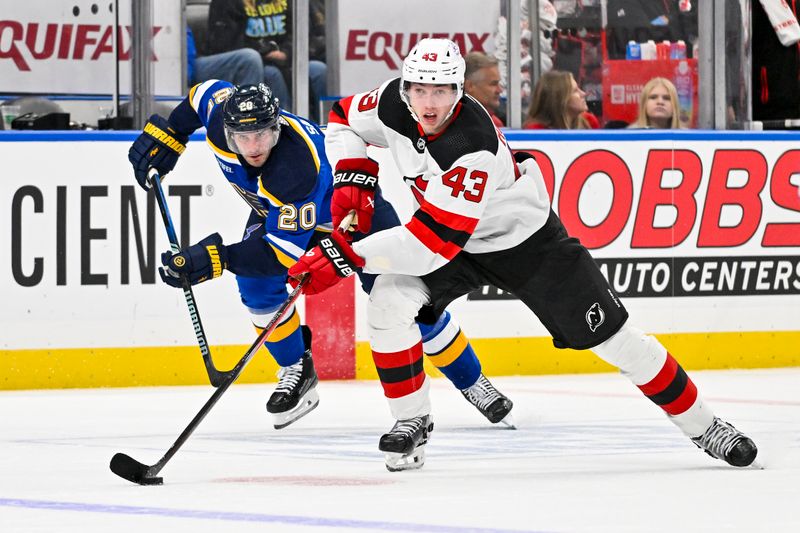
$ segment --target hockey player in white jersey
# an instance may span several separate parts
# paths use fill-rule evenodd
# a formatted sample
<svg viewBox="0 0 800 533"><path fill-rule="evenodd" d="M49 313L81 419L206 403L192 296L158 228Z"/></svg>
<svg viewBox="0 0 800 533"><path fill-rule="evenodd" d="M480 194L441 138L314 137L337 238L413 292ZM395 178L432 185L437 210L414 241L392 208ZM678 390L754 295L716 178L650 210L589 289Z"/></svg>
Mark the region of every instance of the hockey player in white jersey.
<svg viewBox="0 0 800 533"><path fill-rule="evenodd" d="M488 283L514 294L534 312L551 334L556 348L589 349L618 368L702 450L737 467L752 464L758 451L752 440L715 416L683 369L658 341L627 323L628 313L578 239L570 238L557 215L552 211L541 173L531 157L515 160L500 131L495 128L488 113L472 98L463 94L464 61L455 43L444 39L422 39L404 60L401 77L389 80L375 90L342 99L331 110L325 147L331 162L366 160L367 145L388 148L418 204L409 223L378 232L358 242L310 250L289 272L290 276L310 275L312 281L334 284L354 265L379 275L370 296L367 313L371 348L395 424L378 442L390 471L422 467L425 446L432 428L428 381L422 368L422 344L414 319L422 306L430 305L436 315L455 299ZM349 209L363 209L362 205L339 198L337 209L332 211L334 225Z"/></svg>

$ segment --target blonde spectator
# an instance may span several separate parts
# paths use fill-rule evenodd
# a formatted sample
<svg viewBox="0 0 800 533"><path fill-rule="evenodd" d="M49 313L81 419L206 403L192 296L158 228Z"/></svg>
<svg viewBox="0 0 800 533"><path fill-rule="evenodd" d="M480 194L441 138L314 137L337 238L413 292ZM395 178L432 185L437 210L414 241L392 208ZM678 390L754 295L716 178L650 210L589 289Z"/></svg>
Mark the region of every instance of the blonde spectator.
<svg viewBox="0 0 800 533"><path fill-rule="evenodd" d="M681 111L676 89L671 81L662 77L656 77L648 81L645 85L640 95L638 119L628 127L632 128L681 129L680 115Z"/></svg>
<svg viewBox="0 0 800 533"><path fill-rule="evenodd" d="M528 129L596 129L600 126L597 117L587 111L586 94L578 85L570 72L553 70L542 75L534 89L532 99L523 128Z"/></svg>

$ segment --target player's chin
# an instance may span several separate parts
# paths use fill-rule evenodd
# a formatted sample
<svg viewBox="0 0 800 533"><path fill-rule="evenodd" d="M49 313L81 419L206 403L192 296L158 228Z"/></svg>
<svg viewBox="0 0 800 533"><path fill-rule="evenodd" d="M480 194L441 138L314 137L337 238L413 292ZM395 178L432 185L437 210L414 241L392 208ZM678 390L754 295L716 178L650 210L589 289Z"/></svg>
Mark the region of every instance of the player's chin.
<svg viewBox="0 0 800 533"><path fill-rule="evenodd" d="M428 134L434 133L438 130L441 125L442 119L437 115L423 115L420 120L421 125L424 131Z"/></svg>

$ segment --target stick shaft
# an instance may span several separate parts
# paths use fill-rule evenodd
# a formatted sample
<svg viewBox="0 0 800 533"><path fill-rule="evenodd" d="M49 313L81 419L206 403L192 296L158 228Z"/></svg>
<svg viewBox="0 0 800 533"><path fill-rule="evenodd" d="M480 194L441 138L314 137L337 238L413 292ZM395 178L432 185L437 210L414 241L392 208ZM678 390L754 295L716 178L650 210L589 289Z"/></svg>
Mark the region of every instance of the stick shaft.
<svg viewBox="0 0 800 533"><path fill-rule="evenodd" d="M210 351L208 341L200 317L199 312L191 286L187 279L182 278L182 289L198 344L210 382L214 387L218 387L225 379L225 374L218 371L213 362ZM161 183L160 175L156 169L151 168L148 174L168 237L172 254L180 253L180 246L172 219Z"/></svg>
<svg viewBox="0 0 800 533"><path fill-rule="evenodd" d="M245 354L238 362L204 405L191 421L162 458L155 464L149 467L147 471L147 477L153 477L160 471L182 446L211 410L221 397L236 380L258 350L262 344L277 327L283 317L300 296L305 282L309 278L304 278L290 294Z"/></svg>

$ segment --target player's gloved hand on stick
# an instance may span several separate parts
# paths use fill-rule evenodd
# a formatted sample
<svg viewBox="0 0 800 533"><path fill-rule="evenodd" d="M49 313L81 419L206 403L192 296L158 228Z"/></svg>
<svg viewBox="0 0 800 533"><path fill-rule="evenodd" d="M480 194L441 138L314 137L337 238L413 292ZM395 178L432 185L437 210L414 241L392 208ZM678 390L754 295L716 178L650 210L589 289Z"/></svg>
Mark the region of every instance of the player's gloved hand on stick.
<svg viewBox="0 0 800 533"><path fill-rule="evenodd" d="M303 294L316 294L322 292L335 285L344 278L354 274L356 269L364 266L365 260L355 253L345 235L339 231L335 231L331 235L320 240L319 245L315 247L302 256L296 264L289 269L289 282L293 288L297 286L303 274L310 277L303 289Z"/></svg>
<svg viewBox="0 0 800 533"><path fill-rule="evenodd" d="M142 132L129 149L128 157L133 167L136 179L142 188L148 191L151 186L148 180L148 171L151 166L158 170L162 178L173 169L179 157L184 151L189 136L179 134L171 128L167 120L157 114L153 114L146 124Z"/></svg>
<svg viewBox="0 0 800 533"><path fill-rule="evenodd" d="M222 243L222 238L217 232L177 254L170 252L164 252L161 257L163 267L159 267L159 273L163 282L174 287L181 288L183 276L193 285L221 276L224 270L228 265L228 257L227 248Z"/></svg>
<svg viewBox="0 0 800 533"><path fill-rule="evenodd" d="M333 190L331 205L332 220L334 227L338 227L341 222L352 210L356 211L356 220L355 231L366 233L370 231L374 209L375 190L377 186L378 164L373 160L366 158L353 158L351 159L343 159L338 162L334 173Z"/></svg>

